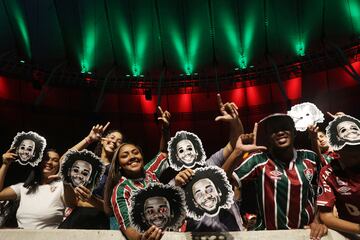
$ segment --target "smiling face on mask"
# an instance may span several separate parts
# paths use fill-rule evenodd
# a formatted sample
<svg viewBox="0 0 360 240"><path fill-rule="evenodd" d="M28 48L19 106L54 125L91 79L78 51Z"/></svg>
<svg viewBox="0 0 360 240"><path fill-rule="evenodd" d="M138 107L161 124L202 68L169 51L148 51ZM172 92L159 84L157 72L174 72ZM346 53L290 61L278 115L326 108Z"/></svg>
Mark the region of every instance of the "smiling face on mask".
<svg viewBox="0 0 360 240"><path fill-rule="evenodd" d="M20 144L17 150L17 153L21 161L25 162L30 160L35 156L34 151L35 153L35 142L32 140L28 139L24 139Z"/></svg>
<svg viewBox="0 0 360 240"><path fill-rule="evenodd" d="M164 229L166 225L169 221L171 216L170 207L170 205L168 201L165 197L151 197L147 199L146 200L144 204L144 217L149 226L154 225L159 228Z"/></svg>
<svg viewBox="0 0 360 240"><path fill-rule="evenodd" d="M198 154L194 147L193 143L189 140L188 139L184 139L180 141L179 141L176 146L176 154L177 160L182 162L186 164L187 165L191 165L196 159Z"/></svg>
<svg viewBox="0 0 360 240"><path fill-rule="evenodd" d="M343 121L338 124L337 127L338 138L343 140L353 142L360 141L360 129L358 125L354 122L350 121Z"/></svg>
<svg viewBox="0 0 360 240"><path fill-rule="evenodd" d="M197 181L197 182L193 184L192 189L193 196L196 203L199 206L203 209L209 212L212 212L217 209L220 197L218 192L217 189L212 181L208 178L204 178Z"/></svg>
<svg viewBox="0 0 360 240"><path fill-rule="evenodd" d="M70 170L70 177L72 182L75 187L80 185L84 185L85 186L89 181L92 171L92 165L89 163L85 161L81 160L76 160L78 161L75 161Z"/></svg>

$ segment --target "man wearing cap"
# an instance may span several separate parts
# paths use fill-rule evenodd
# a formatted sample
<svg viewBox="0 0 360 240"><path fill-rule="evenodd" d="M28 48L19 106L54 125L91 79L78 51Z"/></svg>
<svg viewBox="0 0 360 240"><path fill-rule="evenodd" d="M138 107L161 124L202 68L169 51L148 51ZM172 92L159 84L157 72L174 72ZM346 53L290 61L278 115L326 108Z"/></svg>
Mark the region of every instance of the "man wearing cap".
<svg viewBox="0 0 360 240"><path fill-rule="evenodd" d="M330 140L329 142L330 146L339 153L340 157L334 160L328 165L321 169L319 180L319 187L317 203L320 213L320 218L328 227L342 232L350 239L356 239L360 238L360 151L360 121L348 115L342 115L331 121L326 129L326 134ZM334 216L332 210L335 205L338 212L338 217Z"/></svg>
<svg viewBox="0 0 360 240"><path fill-rule="evenodd" d="M310 239L317 239L326 234L327 228L322 224L318 224L315 216L316 184L320 166L319 158L314 152L306 150L295 150L294 145L295 130L294 123L291 117L285 114L274 114L265 118L255 125L253 133L249 134L243 134L239 137L234 150L226 163L222 166L229 176L237 164L238 168L234 171L237 177L239 182L245 180L255 180L257 187L257 197L259 214L255 230L298 229L303 228L308 225L311 227ZM255 154L243 160L243 153L258 151L264 151ZM259 146L255 143L257 138ZM240 160L240 163L235 163Z"/></svg>

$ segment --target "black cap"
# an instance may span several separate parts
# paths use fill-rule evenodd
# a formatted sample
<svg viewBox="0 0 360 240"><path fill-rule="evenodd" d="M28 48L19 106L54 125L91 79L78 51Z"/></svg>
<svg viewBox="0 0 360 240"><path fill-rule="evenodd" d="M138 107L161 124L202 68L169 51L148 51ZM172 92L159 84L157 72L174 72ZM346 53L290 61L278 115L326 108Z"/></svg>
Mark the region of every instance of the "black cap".
<svg viewBox="0 0 360 240"><path fill-rule="evenodd" d="M275 113L277 114L272 114L264 118L258 122L257 139L257 145L262 146L268 146L267 139L269 135L275 132L283 130L291 130L295 131L295 124L293 120L289 115L281 113Z"/></svg>

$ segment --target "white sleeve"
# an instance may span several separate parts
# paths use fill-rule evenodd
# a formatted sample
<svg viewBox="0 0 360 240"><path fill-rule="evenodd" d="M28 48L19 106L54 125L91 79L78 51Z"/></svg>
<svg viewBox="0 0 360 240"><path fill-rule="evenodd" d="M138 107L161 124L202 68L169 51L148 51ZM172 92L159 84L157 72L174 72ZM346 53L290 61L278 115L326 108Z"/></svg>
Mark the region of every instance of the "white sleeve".
<svg viewBox="0 0 360 240"><path fill-rule="evenodd" d="M19 184L11 185L10 188L16 193L17 197L16 199L18 199L16 200L20 199L21 193L21 189L24 183L17 183Z"/></svg>

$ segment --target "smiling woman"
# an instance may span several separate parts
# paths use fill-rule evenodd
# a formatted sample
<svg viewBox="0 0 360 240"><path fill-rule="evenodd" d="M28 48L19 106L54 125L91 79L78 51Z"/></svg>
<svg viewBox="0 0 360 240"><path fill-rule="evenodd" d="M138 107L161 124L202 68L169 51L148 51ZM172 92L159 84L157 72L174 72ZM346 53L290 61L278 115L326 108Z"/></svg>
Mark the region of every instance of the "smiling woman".
<svg viewBox="0 0 360 240"><path fill-rule="evenodd" d="M167 167L167 144L170 137L169 134L170 113L158 107L158 111L159 115L158 119L161 123L162 133L160 143L160 152L150 161L145 166L143 155L141 148L136 145L129 143L122 144L114 154L105 188L105 195L104 200L106 212L110 215L115 215L116 223L112 217L112 229L120 229L128 239L151 239L149 238L159 240L163 234L161 229L153 225L141 232L131 226L129 214L130 208L130 203L133 193L148 186L153 183L159 182L159 178L162 173Z"/></svg>
<svg viewBox="0 0 360 240"><path fill-rule="evenodd" d="M64 191L62 182L53 180L50 176L57 174L60 165L59 154L53 149L48 149L41 163L37 166L24 183L19 183L3 189L4 180L7 172L11 164L16 158L16 154L11 152L10 150L3 154L3 163L0 169L0 200L10 200L19 199L20 201L19 207L16 214L19 228L32 229L57 228L62 221L65 207L64 198Z"/></svg>

